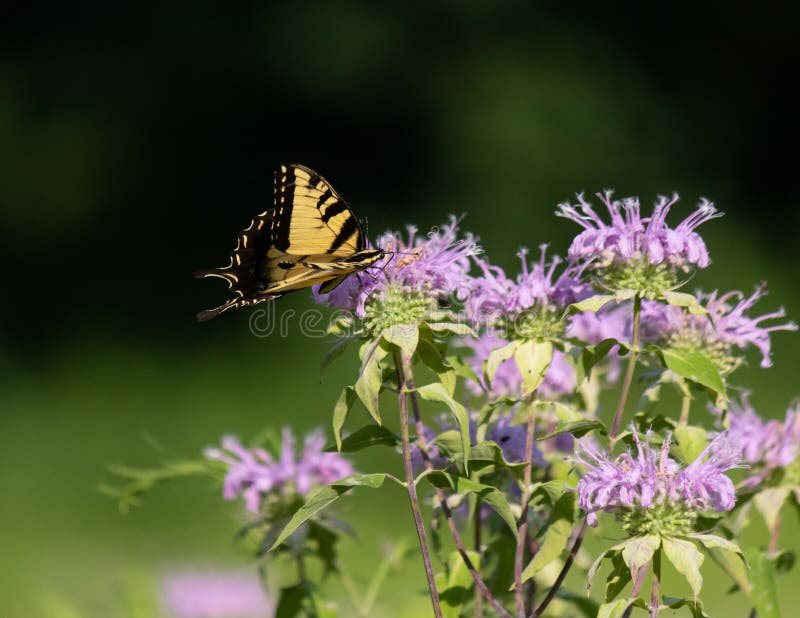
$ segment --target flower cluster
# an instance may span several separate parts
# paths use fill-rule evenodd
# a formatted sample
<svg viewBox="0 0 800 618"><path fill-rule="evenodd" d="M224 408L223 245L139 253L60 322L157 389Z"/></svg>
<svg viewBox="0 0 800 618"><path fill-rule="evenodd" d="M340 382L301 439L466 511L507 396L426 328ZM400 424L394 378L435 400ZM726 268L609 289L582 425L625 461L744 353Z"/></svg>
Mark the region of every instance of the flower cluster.
<svg viewBox="0 0 800 618"><path fill-rule="evenodd" d="M730 511L735 505L735 487L725 472L740 465L739 450L725 433L715 438L693 462L683 469L669 456L670 436L668 435L658 452L651 448L649 432L644 443L639 439L634 427L631 427L636 445L636 453L627 452L611 460L591 438L581 438L576 445L576 461L587 468L578 485L579 505L587 512L590 525L597 525L597 511L614 512L630 534L686 532L693 524L698 513L704 510Z"/></svg>
<svg viewBox="0 0 800 618"><path fill-rule="evenodd" d="M766 288L761 284L749 298L737 291L720 294L716 291L709 294L697 293L698 302L708 311L708 316L690 314L679 307L646 300L642 306L642 337L644 341L668 345L678 349L703 352L714 362L723 375L729 373L741 364L742 359L735 350L745 350L751 345L757 348L762 355L761 368L771 367L771 332L785 330L797 330L797 325L792 322L781 324L764 325L765 321L786 317L783 309L755 317L747 315L753 307L766 293Z"/></svg>
<svg viewBox="0 0 800 618"><path fill-rule="evenodd" d="M418 321L429 312L433 301L448 299L452 295L462 299L469 288L469 272L472 266L471 257L480 253L480 247L471 233L459 238L459 220L452 216L450 221L422 237L414 226L408 226L406 239L398 232L387 232L378 238L376 246L386 251L386 256L364 273L346 279L329 294L320 294L317 287L314 291L315 302L350 311L359 317L390 324L412 323Z"/></svg>
<svg viewBox="0 0 800 618"><path fill-rule="evenodd" d="M788 409L783 421L762 419L755 411L747 395L744 395L739 402L732 402L728 410L729 434L733 443L737 444L741 449L743 460L752 466L753 472L744 482L749 487L756 487L777 469L789 467L796 462L800 456L800 406L793 406Z"/></svg>
<svg viewBox="0 0 800 618"><path fill-rule="evenodd" d="M547 264L546 259L546 244L540 247L540 260L529 266L527 260L527 250L523 249L518 252L521 263L521 272L516 279L509 278L501 268L492 265L485 259L476 260L482 272L480 276L474 278L471 283L469 296L465 304L468 319L475 325L500 325L505 331L507 336L518 336L522 338L537 337L549 338L559 335L562 327L561 314L568 305L590 295L591 291L588 285L580 281L580 273L575 267L567 266L557 276L557 270L562 261L557 255Z"/></svg>
<svg viewBox="0 0 800 618"><path fill-rule="evenodd" d="M596 194L608 210L611 220L609 224L604 221L582 195L577 196L578 204L561 203L555 213L577 223L585 229L572 242L568 254L571 262L588 264L596 272L602 287L618 290L634 289L651 298L676 285L678 274L688 272L691 267L705 268L711 263L705 243L695 230L703 223L721 215L710 202L702 199L697 209L673 229L665 221L671 208L678 200L677 193L670 198L661 196L656 203L651 217L641 217L639 198L629 197L614 201L611 191Z"/></svg>
<svg viewBox="0 0 800 618"><path fill-rule="evenodd" d="M314 432L306 436L303 452L298 460L295 450L295 438L290 428L283 428L281 452L277 461L264 448L245 448L235 436L225 436L222 441L222 448L207 448L204 452L207 459L221 462L227 466L223 487L223 498L231 501L242 495L248 511L255 513L260 510L263 500L271 495L292 494L307 495L314 488L334 482L355 473L349 461L337 453L324 452L325 438L321 432Z"/></svg>

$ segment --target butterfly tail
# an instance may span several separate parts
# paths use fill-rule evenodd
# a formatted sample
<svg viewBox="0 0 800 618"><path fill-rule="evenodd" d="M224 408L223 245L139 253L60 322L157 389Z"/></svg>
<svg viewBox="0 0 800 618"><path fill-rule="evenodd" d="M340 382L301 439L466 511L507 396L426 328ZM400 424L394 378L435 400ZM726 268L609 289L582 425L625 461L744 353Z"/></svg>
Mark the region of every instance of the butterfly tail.
<svg viewBox="0 0 800 618"><path fill-rule="evenodd" d="M230 309L240 306L241 299L233 299L218 307L201 311L196 314L196 318L198 322L205 322L217 316Z"/></svg>

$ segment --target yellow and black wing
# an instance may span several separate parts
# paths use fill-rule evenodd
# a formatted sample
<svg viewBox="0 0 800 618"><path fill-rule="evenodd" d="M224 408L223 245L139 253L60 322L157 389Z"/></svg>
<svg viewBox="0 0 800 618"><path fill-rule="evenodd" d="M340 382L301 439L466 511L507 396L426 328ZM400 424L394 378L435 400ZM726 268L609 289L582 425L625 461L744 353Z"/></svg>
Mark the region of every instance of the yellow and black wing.
<svg viewBox="0 0 800 618"><path fill-rule="evenodd" d="M201 312L196 317L201 321L208 320L229 309L252 305L277 298L291 291L321 283L323 292L330 291L348 275L368 267L383 256L383 251L367 249L362 227L346 203L320 175L305 166L284 164L275 173L274 207L258 215L239 236L228 266L196 273L196 277L216 277L224 279L236 297L219 307Z"/></svg>

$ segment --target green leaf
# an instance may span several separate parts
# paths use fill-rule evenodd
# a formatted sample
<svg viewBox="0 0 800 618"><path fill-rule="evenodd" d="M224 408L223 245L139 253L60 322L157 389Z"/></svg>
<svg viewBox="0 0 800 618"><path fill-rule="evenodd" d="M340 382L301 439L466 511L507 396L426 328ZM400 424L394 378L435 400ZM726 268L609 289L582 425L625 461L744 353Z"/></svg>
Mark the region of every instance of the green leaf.
<svg viewBox="0 0 800 618"><path fill-rule="evenodd" d="M342 445L341 431L351 408L357 396L354 388L350 386L346 386L342 391L335 405L333 414L332 425L338 451L341 451Z"/></svg>
<svg viewBox="0 0 800 618"><path fill-rule="evenodd" d="M612 602L624 589L627 585L632 580L630 571L623 559L621 555L618 553L611 558L613 567L611 572L607 578L606 583L605 602Z"/></svg>
<svg viewBox="0 0 800 618"><path fill-rule="evenodd" d="M491 486L482 484L467 478L440 471L432 471L424 477L433 485L440 488L447 488L458 494L472 493L478 496L504 520L516 537L517 531L516 521L509 505L503 493Z"/></svg>
<svg viewBox="0 0 800 618"><path fill-rule="evenodd" d="M437 574L436 581L440 594L443 614L444 618L458 618L463 607L469 596L469 591L474 581L459 552L455 551L449 555L447 562L447 573ZM468 550L467 555L474 566L479 569L480 557L477 552Z"/></svg>
<svg viewBox="0 0 800 618"><path fill-rule="evenodd" d="M633 599L626 598L614 601L610 603L604 603L598 608L597 618L621 618L630 605L634 603Z"/></svg>
<svg viewBox="0 0 800 618"><path fill-rule="evenodd" d="M302 613L308 615L307 611L310 609L313 603L311 596L312 588L310 584L299 584L281 589L278 604L276 609L275 618L295 618Z"/></svg>
<svg viewBox="0 0 800 618"><path fill-rule="evenodd" d="M709 614L706 613L704 609L703 604L699 599L695 601L688 599L683 599L665 596L662 599L665 606L671 609L679 609L686 606L690 611L692 615L692 618L710 618Z"/></svg>
<svg viewBox="0 0 800 618"><path fill-rule="evenodd" d="M585 419L583 420L567 423L559 422L553 431L543 436L537 437L537 440L543 440L555 437L562 434L569 433L578 438L594 430L598 430L606 436L607 430L604 424L599 419Z"/></svg>
<svg viewBox="0 0 800 618"><path fill-rule="evenodd" d="M570 493L562 496L558 501L553 509L549 523L542 537L538 550L522 573L522 581L525 582L533 577L558 558L567 546L572 530L576 514L576 493Z"/></svg>
<svg viewBox="0 0 800 618"><path fill-rule="evenodd" d="M781 486L762 490L755 495L753 499L756 508L761 515L767 527L770 532L774 531L780 522L780 512L783 506L791 492L791 488L786 486Z"/></svg>
<svg viewBox="0 0 800 618"><path fill-rule="evenodd" d="M683 351L672 348L666 348L658 351L666 367L677 374L686 379L701 385L711 390L727 400L727 394L725 385L715 365L704 355L698 352Z"/></svg>
<svg viewBox="0 0 800 618"><path fill-rule="evenodd" d="M500 365L507 360L514 356L515 351L520 342L515 340L508 343L501 347L491 351L487 359L485 368L486 382L490 387Z"/></svg>
<svg viewBox="0 0 800 618"><path fill-rule="evenodd" d="M417 394L423 399L429 401L443 403L449 408L455 419L461 436L462 456L465 463L465 472L468 472L468 464L470 449L470 437L469 418L466 409L452 397L443 384L439 383L434 383L416 388Z"/></svg>
<svg viewBox="0 0 800 618"><path fill-rule="evenodd" d="M399 445L401 442L400 438L394 433L382 426L376 425L367 425L352 433L343 440L338 450L342 452L354 452L377 445L381 445L393 447Z"/></svg>
<svg viewBox="0 0 800 618"><path fill-rule="evenodd" d="M596 618L599 610L599 604L585 595L572 592L564 588L560 588L556 594L556 598L560 599L572 604L586 618Z"/></svg>
<svg viewBox="0 0 800 618"><path fill-rule="evenodd" d="M419 328L417 323L411 324L395 324L388 328L384 329L381 336L384 340L400 349L403 358L407 359L411 359L416 351L419 340Z"/></svg>
<svg viewBox="0 0 800 618"><path fill-rule="evenodd" d="M380 488L388 475L376 473L376 474L353 475L324 487L315 492L309 499L295 514L272 545L268 551L272 551L280 545L298 528L316 514L327 507L353 488L357 487Z"/></svg>
<svg viewBox="0 0 800 618"><path fill-rule="evenodd" d="M630 571L632 578L635 583L646 574L645 568L651 561L655 552L661 545L662 541L659 536L650 534L641 536L633 537L624 542L621 554L624 561Z"/></svg>
<svg viewBox="0 0 800 618"><path fill-rule="evenodd" d="M507 469L520 478L526 466L525 462L510 462L506 460L504 454L500 445L493 441L483 441L476 445L471 446L469 460L471 470L484 470L488 467L493 467L497 469Z"/></svg>
<svg viewBox="0 0 800 618"><path fill-rule="evenodd" d="M606 357L615 347L619 346L621 350L627 350L627 345L613 338L609 338L601 341L596 344L586 346L582 349L578 374L579 376L578 383L591 376L592 369Z"/></svg>
<svg viewBox="0 0 800 618"><path fill-rule="evenodd" d="M603 551L595 560L587 572L587 589L591 589L592 582L604 559L609 559L613 560L620 554L620 550L625 546L625 541L609 549Z"/></svg>
<svg viewBox="0 0 800 618"><path fill-rule="evenodd" d="M379 337L365 348L360 374L355 385L355 391L375 421L380 425L381 421L378 403L383 381L381 362L387 354L387 350L380 345L381 340Z"/></svg>
<svg viewBox="0 0 800 618"><path fill-rule="evenodd" d="M696 297L692 294L670 291L662 292L663 299L670 305L685 308L693 315L708 315L708 311L700 305Z"/></svg>
<svg viewBox="0 0 800 618"><path fill-rule="evenodd" d="M700 571L700 567L704 560L704 555L698 550L693 542L682 539L670 537L664 537L662 543L665 555L679 573L685 577L692 590L695 601L698 597L702 587L703 579Z"/></svg>
<svg viewBox="0 0 800 618"><path fill-rule="evenodd" d="M460 356L451 355L447 357L446 361L453 369L457 375L473 382L476 384L481 384L481 381L479 377L469 364Z"/></svg>
<svg viewBox="0 0 800 618"><path fill-rule="evenodd" d="M525 397L536 391L543 381L552 361L554 347L550 341L540 342L533 340L528 340L519 344L514 351L514 359L522 377L521 394Z"/></svg>
<svg viewBox="0 0 800 618"><path fill-rule="evenodd" d="M568 306L568 311L569 315L586 311L593 312L597 312L609 303L616 300L616 295L596 295Z"/></svg>
<svg viewBox="0 0 800 618"><path fill-rule="evenodd" d="M758 618L781 618L773 565L765 552L753 548L748 551L747 555L748 561L751 566L750 577L751 591L751 602L757 613Z"/></svg>
<svg viewBox="0 0 800 618"><path fill-rule="evenodd" d="M682 425L675 428L674 433L684 463L689 464L696 460L699 454L705 449L708 444L707 434L706 430L700 427Z"/></svg>
<svg viewBox="0 0 800 618"><path fill-rule="evenodd" d="M426 324L433 332L446 332L460 336L468 336L477 337L477 335L473 329L466 324L451 322L427 322Z"/></svg>
<svg viewBox="0 0 800 618"><path fill-rule="evenodd" d="M452 365L443 358L433 341L427 338L421 337L417 349L418 356L422 360L423 364L433 371L437 376L440 382L445 385L450 395L453 395L456 387L456 372Z"/></svg>
<svg viewBox="0 0 800 618"><path fill-rule="evenodd" d="M720 549L738 556L746 567L747 561L743 552L737 544L732 541L717 535L698 533L694 533L686 536L701 543L706 549Z"/></svg>
<svg viewBox="0 0 800 618"><path fill-rule="evenodd" d="M705 550L712 559L734 582L734 590L740 590L749 596L751 592L748 569L741 559L727 551L716 549L710 549L706 547Z"/></svg>

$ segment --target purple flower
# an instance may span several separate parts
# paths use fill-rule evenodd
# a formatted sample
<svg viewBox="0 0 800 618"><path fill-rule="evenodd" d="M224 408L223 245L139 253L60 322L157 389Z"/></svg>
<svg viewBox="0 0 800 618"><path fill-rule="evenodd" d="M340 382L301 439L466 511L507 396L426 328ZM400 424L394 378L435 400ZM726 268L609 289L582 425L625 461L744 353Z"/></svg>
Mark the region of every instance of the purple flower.
<svg viewBox="0 0 800 618"><path fill-rule="evenodd" d="M695 231L702 223L722 215L709 201L702 199L697 209L673 229L666 222L667 213L678 200L677 193L670 198L662 196L656 201L652 215L648 217L641 217L638 197L629 197L618 200L612 200L612 190L596 194L610 214L611 223L607 225L580 193L577 197L578 204L563 203L559 205L555 215L570 219L585 228L572 242L568 254L570 260L576 262L593 261L605 266L640 259L654 265L665 264L686 270L690 264L704 269L711 262L704 241Z"/></svg>
<svg viewBox="0 0 800 618"><path fill-rule="evenodd" d="M586 466L586 472L578 483L579 506L587 512L590 525L597 525L597 511L616 512L623 510L647 510L662 506L686 509L697 512L708 509L719 511L731 510L735 502L735 491L732 481L725 475L726 471L739 466L739 451L731 442L729 436L722 434L710 443L693 463L682 470L676 461L668 456L671 435L666 438L659 452L652 450L649 443L650 432L643 444L632 426L637 453L625 452L612 461L590 437L578 440L576 448L576 461Z"/></svg>
<svg viewBox="0 0 800 618"><path fill-rule="evenodd" d="M563 269L559 275L555 274L562 260L556 255L548 265L546 261L546 245L540 245L540 259L529 267L526 258L528 253L527 249L521 249L517 254L521 261L522 271L514 280L507 277L503 269L492 265L486 259L476 259L483 274L473 279L469 296L465 304L467 316L474 324L479 324L499 318L511 318L530 309L535 308L561 310L570 304L590 295L591 291L589 285L581 281L579 269L569 266Z"/></svg>
<svg viewBox="0 0 800 618"><path fill-rule="evenodd" d="M390 288L398 288L421 293L432 298L446 298L454 294L460 298L464 297L468 288L471 263L470 258L481 251L472 234L465 234L463 238L459 238L459 220L453 216L448 223L432 231L425 237L417 235L417 227L409 226L407 240L398 232L387 232L378 238L376 246L387 251L387 256L361 275L348 277L328 295L320 294L316 286L313 291L315 302L354 312L359 317L365 317L367 300L374 296L379 297Z"/></svg>
<svg viewBox="0 0 800 618"><path fill-rule="evenodd" d="M314 488L334 482L356 472L349 461L337 453L324 452L325 440L321 432L313 432L307 435L303 453L298 461L296 457L294 436L289 428L283 428L280 458L276 462L266 450L259 448L247 449L233 436L225 436L222 441L222 449L208 448L204 451L206 458L224 463L228 467L223 485L223 496L225 500L233 500L240 496L244 498L247 511L258 512L265 497L293 491L305 497Z"/></svg>
<svg viewBox="0 0 800 618"><path fill-rule="evenodd" d="M642 336L644 341L655 342L668 342L672 345L697 348L713 357L715 352L728 357L734 368L738 362L731 357L730 351L734 348L744 350L751 345L755 346L762 355L761 368L771 367L771 333L782 330L795 331L798 327L793 321L782 324L763 325L765 321L782 318L786 315L783 309L755 317L747 315L760 298L766 295L765 285L759 285L751 296L747 297L741 292L735 291L720 295L716 290L709 294L697 293L698 302L709 311L711 321L705 316L692 315L681 308L651 301L644 301L642 308Z"/></svg>
<svg viewBox="0 0 800 618"><path fill-rule="evenodd" d="M510 413L499 418L492 424L487 433L487 439L496 442L501 448L504 458L509 462L526 462L526 425L512 424L512 414ZM547 466L547 462L535 443L530 454L532 465L542 467Z"/></svg>
<svg viewBox="0 0 800 618"><path fill-rule="evenodd" d="M204 572L186 572L168 576L163 583L163 604L170 618L267 618L274 615L274 605L266 596L257 576L253 574L233 572L224 573Z"/></svg>
<svg viewBox="0 0 800 618"><path fill-rule="evenodd" d="M741 397L741 402L732 401L728 410L729 432L731 441L740 449L744 461L752 466L754 473L744 481L748 487L756 487L776 469L788 466L800 457L800 406L789 407L783 421L775 420L764 421L755 411L750 402L749 398L746 394Z"/></svg>

